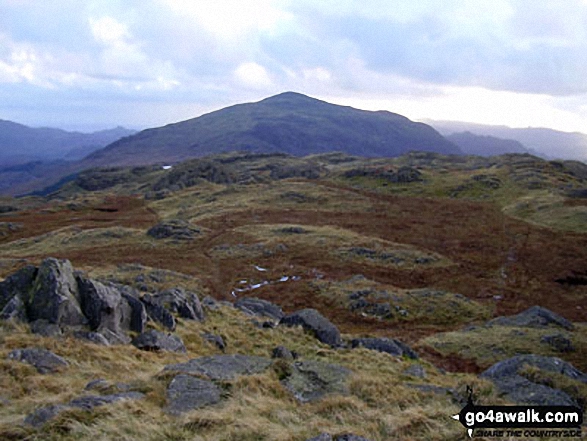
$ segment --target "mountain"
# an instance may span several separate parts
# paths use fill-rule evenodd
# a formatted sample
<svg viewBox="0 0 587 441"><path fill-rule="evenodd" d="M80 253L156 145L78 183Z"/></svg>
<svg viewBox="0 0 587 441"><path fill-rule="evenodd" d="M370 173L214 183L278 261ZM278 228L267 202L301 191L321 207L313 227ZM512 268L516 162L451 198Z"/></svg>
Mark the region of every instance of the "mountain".
<svg viewBox="0 0 587 441"><path fill-rule="evenodd" d="M5 166L17 165L32 161L50 161L64 159L77 160L88 154L113 142L122 137L131 135L137 132L122 127L90 133L70 132L64 130L52 128L33 128L10 121L0 120L0 165Z"/></svg>
<svg viewBox="0 0 587 441"><path fill-rule="evenodd" d="M566 132L543 128L512 128L505 126L497 126L451 121L439 121L428 120L424 121L445 136L458 132L468 131L476 135L490 136L518 141L535 154L551 158L572 159L583 161L587 161L587 134L576 132Z"/></svg>
<svg viewBox="0 0 587 441"><path fill-rule="evenodd" d="M445 135L445 138L452 142L460 148L466 155L491 156L502 155L508 153L531 153L519 142L514 140L498 138L493 136L488 136L476 135L468 131L455 133L449 135Z"/></svg>
<svg viewBox="0 0 587 441"><path fill-rule="evenodd" d="M191 158L228 151L243 150L266 153L282 152L297 156L334 151L341 151L349 154L370 157L380 156L385 157L397 156L412 150L429 151L448 154L457 154L461 151L428 125L411 121L403 116L385 111L366 111L332 104L297 93L287 92L253 103L239 104L206 114L196 118L158 128L145 130L137 134L120 140L92 154L83 161L85 167L113 165L135 165L159 162L175 162Z"/></svg>

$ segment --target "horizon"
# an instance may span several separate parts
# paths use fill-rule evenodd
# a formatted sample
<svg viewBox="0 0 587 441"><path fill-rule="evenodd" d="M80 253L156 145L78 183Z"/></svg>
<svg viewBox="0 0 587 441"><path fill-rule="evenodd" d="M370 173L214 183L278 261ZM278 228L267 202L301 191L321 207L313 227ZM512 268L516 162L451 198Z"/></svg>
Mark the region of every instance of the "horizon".
<svg viewBox="0 0 587 441"><path fill-rule="evenodd" d="M243 4L235 0L220 0L211 4L181 0L161 0L117 2L63 1L59 8L29 0L0 0L0 118L34 127L53 127L79 131L93 131L119 126L140 129L186 120L233 104L255 101L289 89L330 102L367 110L387 110L420 122L424 119L458 121L517 128L536 127L579 133L587 126L587 65L583 55L587 50L587 36L583 24L587 18L587 0L570 0L563 3L477 0L470 2L397 2L367 1L321 2L278 0L256 0Z"/></svg>

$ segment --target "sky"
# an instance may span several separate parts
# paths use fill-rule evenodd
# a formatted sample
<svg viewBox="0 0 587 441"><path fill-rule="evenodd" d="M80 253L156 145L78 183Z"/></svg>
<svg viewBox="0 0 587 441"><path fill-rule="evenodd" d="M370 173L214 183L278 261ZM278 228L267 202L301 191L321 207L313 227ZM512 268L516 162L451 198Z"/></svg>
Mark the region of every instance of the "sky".
<svg viewBox="0 0 587 441"><path fill-rule="evenodd" d="M331 102L369 110L388 110L415 119L453 120L518 127L547 127L559 130L587 132L587 0L148 0L0 0L0 118L36 127L47 126L86 131L122 126L139 129L185 120L236 103L255 101L286 91L295 91Z"/></svg>

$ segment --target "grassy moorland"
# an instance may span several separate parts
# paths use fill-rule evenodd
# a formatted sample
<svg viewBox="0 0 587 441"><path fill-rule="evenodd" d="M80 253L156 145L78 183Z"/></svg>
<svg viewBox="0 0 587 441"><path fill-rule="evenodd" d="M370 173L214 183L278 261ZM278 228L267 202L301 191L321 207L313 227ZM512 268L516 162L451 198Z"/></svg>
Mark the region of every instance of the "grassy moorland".
<svg viewBox="0 0 587 441"><path fill-rule="evenodd" d="M448 417L462 407L448 395L409 385L415 383L449 389L463 395L466 384L474 385L480 403L505 403L491 384L475 375L492 364L517 354L532 353L560 357L587 371L587 286L587 239L586 166L517 155L490 158L445 156L428 153L413 153L394 159L361 159L337 153L296 158L280 155L227 154L185 162L165 171L156 166L85 171L50 196L1 200L5 210L0 216L0 278L29 263L37 264L48 256L66 259L93 278L127 284L146 292L181 286L204 296L230 301L241 280L263 285L239 295L260 297L280 305L287 312L312 306L332 321L347 338L362 336L394 337L406 342L422 356L417 362L367 350L331 349L296 328L259 329L243 313L228 307L210 311L204 323L180 321L176 332L187 346L187 354L144 352L130 346L101 347L65 337L59 340L31 334L27 326L10 322L0 323L0 439L305 440L321 432L361 434L373 440L410 439L449 440L464 436L463 428ZM223 335L228 352L268 356L276 345L284 345L310 359L340 364L352 370L348 395L330 396L316 403L300 404L283 390L278 364L264 374L243 377L225 385L226 399L222 405L171 418L161 410L169 377L161 373L164 365L219 351L200 337L202 331ZM40 431L20 425L23 417L41 405L64 402L79 395L89 381L97 378L126 383L147 395L145 400L95 410L66 412ZM545 307L576 323L564 336L572 342L574 351L561 352L539 342L550 330L483 326L491 317L515 314L535 304ZM43 347L69 359L71 366L61 375L40 375L31 367L6 360L11 349L28 346ZM186 221L196 232L189 238L158 238L146 233L158 223L175 220ZM422 365L426 376L422 380L404 372L413 364ZM579 398L587 392L564 384ZM367 300L368 305L356 303L358 296ZM528 372L536 378L543 372Z"/></svg>

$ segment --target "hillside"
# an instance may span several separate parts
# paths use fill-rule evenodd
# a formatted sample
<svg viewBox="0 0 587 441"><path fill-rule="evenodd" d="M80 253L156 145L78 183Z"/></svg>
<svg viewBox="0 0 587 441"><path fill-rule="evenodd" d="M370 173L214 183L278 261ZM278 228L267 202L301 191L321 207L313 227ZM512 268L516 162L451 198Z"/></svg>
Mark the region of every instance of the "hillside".
<svg viewBox="0 0 587 441"><path fill-rule="evenodd" d="M439 135L435 130L425 124L413 122L402 116L385 111L371 112L327 103L296 93L288 92L268 98L256 103L241 104L226 108L186 121L157 128L145 130L133 136L118 141L91 155L83 161L84 168L111 165L138 165L159 162L176 162L191 158L229 151L242 150L264 153L280 152L298 156L336 151L368 157L381 156L386 157L397 156L411 150L430 151L442 153L460 153L459 149Z"/></svg>
<svg viewBox="0 0 587 441"><path fill-rule="evenodd" d="M120 127L91 133L69 132L64 130L52 128L33 128L10 121L0 120L0 166L8 166L20 164L27 162L42 160L46 161L62 159L77 160L95 150L105 146L123 137L135 133L135 131Z"/></svg>
<svg viewBox="0 0 587 441"><path fill-rule="evenodd" d="M576 132L565 132L544 128L512 128L504 126L497 126L451 121L435 121L429 120L428 123L445 136L455 133L467 131L480 136L487 136L518 141L533 154L554 159L566 159L587 161L587 134Z"/></svg>
<svg viewBox="0 0 587 441"><path fill-rule="evenodd" d="M513 140L503 139L490 136L486 136L476 135L468 131L466 132L453 133L449 135L445 135L446 139L452 142L456 145L467 155L494 156L510 153L530 153L520 142Z"/></svg>

